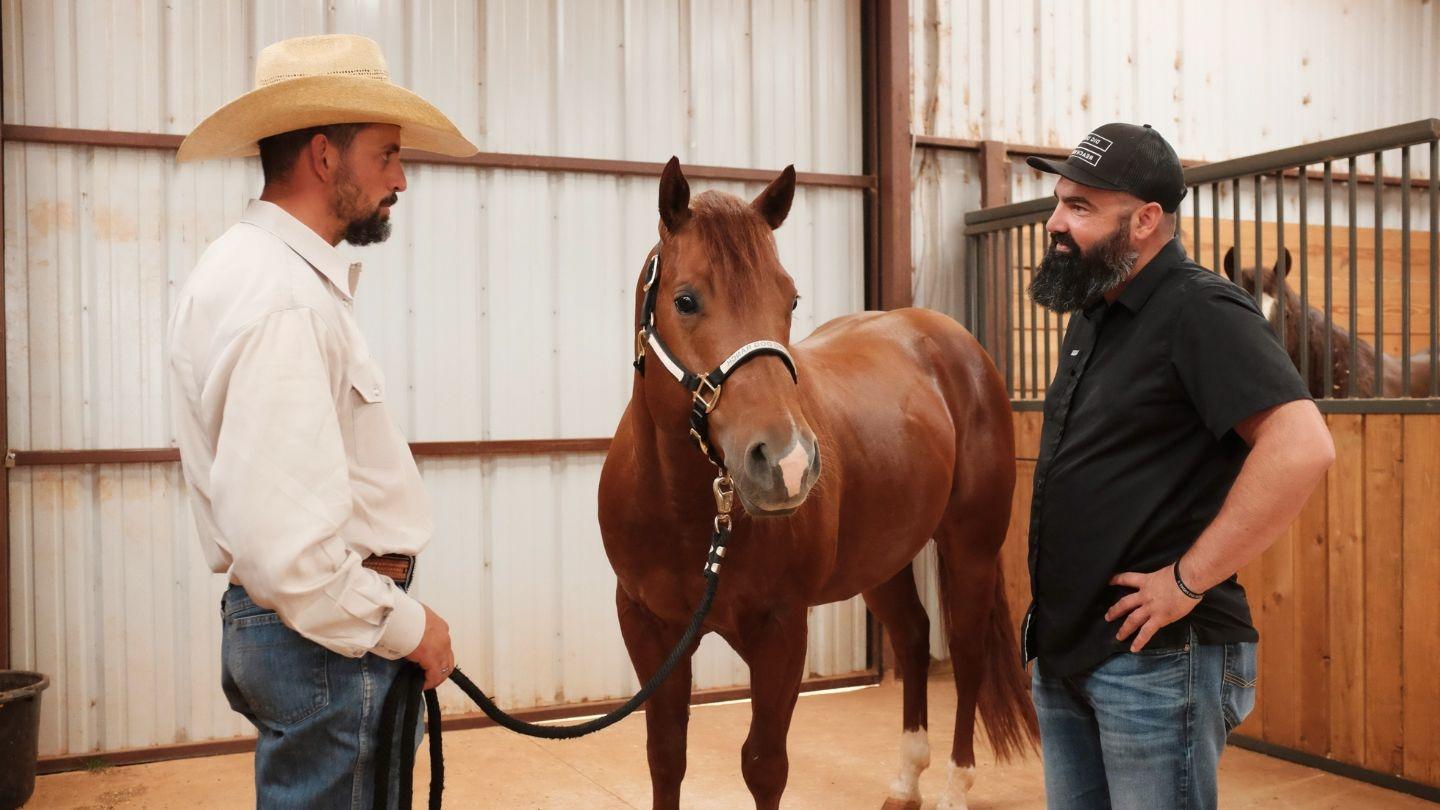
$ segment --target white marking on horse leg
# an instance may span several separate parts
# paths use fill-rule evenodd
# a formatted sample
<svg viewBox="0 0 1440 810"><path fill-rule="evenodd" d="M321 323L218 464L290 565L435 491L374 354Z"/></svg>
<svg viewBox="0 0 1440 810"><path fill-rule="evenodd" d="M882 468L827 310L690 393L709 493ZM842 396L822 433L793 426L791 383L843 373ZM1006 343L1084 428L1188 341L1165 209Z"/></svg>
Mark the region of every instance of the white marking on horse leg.
<svg viewBox="0 0 1440 810"><path fill-rule="evenodd" d="M900 745L900 762L897 776L890 786L889 797L901 801L920 801L919 783L920 774L930 765L930 750L927 731L923 728L916 730L903 732Z"/></svg>
<svg viewBox="0 0 1440 810"><path fill-rule="evenodd" d="M937 804L937 810L968 810L968 792L973 786L976 776L976 770L974 766L959 767L953 761L949 763L946 786Z"/></svg>
<svg viewBox="0 0 1440 810"><path fill-rule="evenodd" d="M809 465L808 455L801 441L796 441L787 455L778 462L787 492L787 496L792 498L800 493L804 473Z"/></svg>
<svg viewBox="0 0 1440 810"><path fill-rule="evenodd" d="M1273 319L1278 302L1278 300L1267 293L1262 293L1260 303L1263 316L1268 320Z"/></svg>

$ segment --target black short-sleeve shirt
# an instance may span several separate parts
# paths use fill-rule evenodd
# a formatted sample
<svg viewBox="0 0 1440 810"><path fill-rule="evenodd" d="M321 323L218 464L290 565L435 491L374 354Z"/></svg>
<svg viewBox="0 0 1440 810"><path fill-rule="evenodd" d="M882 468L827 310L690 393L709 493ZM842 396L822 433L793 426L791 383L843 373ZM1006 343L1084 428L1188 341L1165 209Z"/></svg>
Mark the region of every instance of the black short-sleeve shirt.
<svg viewBox="0 0 1440 810"><path fill-rule="evenodd" d="M1100 302L1073 316L1063 340L1059 369L1046 394L1040 452L1035 473L1029 552L1033 604L1022 629L1026 660L1038 656L1047 675L1064 676L1088 670L1129 645L1115 640L1121 621L1105 622L1106 609L1132 590L1108 584L1117 572L1152 572L1177 561L1216 516L1250 449L1234 430L1236 424L1261 410L1310 396L1293 364L1249 294L1226 279L1191 262L1174 239L1140 271L1111 305ZM1188 618L1162 629L1148 645L1153 648L1182 645L1192 627L1200 644L1257 640L1243 588L1233 577L1209 591Z"/></svg>

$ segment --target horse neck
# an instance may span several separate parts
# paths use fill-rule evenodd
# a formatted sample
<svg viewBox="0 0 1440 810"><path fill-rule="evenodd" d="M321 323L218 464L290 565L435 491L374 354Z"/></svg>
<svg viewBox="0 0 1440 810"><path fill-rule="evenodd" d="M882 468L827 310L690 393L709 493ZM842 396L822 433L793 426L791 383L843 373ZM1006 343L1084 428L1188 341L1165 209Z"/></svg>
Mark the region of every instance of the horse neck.
<svg viewBox="0 0 1440 810"><path fill-rule="evenodd" d="M688 410L665 408L660 414L652 410L653 400L646 395L646 385L675 385L677 390L684 391L669 377L658 378L653 384L638 374L632 391L631 407L627 411L639 474L646 482L647 490L655 495L658 503L673 505L688 513L699 504L708 504L705 508L714 508L709 489L717 473L715 468L689 437ZM649 374L664 375L657 363Z"/></svg>

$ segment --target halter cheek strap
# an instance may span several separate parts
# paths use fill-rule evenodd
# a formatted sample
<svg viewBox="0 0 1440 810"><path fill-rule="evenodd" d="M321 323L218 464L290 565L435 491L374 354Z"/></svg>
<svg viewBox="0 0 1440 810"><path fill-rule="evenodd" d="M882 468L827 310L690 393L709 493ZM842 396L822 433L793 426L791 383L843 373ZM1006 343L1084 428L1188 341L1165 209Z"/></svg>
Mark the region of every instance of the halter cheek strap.
<svg viewBox="0 0 1440 810"><path fill-rule="evenodd" d="M691 393L690 437L715 465L723 470L725 465L711 444L708 427L708 417L718 403L724 382L740 367L759 356L770 355L780 358L798 385L798 376L793 359L784 345L772 340L755 341L742 346L725 359L714 369L703 375L698 375L686 368L665 345L654 325L660 267L660 258L657 250L647 269L640 327L636 337L636 356L634 367L643 377L646 354L653 354L673 377Z"/></svg>

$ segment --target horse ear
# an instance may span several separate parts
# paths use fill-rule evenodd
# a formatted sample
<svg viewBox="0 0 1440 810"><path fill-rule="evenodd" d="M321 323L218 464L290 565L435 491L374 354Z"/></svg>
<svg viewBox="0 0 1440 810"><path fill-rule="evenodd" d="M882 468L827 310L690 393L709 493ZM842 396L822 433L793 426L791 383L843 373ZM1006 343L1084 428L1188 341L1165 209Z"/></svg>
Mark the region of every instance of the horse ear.
<svg viewBox="0 0 1440 810"><path fill-rule="evenodd" d="M1286 275L1293 265L1293 260L1290 252L1287 247L1283 252L1283 255L1278 259L1274 269L1274 272L1277 278L1282 278Z"/></svg>
<svg viewBox="0 0 1440 810"><path fill-rule="evenodd" d="M1223 269L1226 275L1233 281L1235 280L1234 251L1233 247L1227 250L1223 260Z"/></svg>
<svg viewBox="0 0 1440 810"><path fill-rule="evenodd" d="M689 205L690 191L688 183L681 170L678 157L672 156L663 169L659 186L658 209L664 228L672 234L679 230L688 221L690 214Z"/></svg>
<svg viewBox="0 0 1440 810"><path fill-rule="evenodd" d="M768 224L772 230L779 228L787 217L793 201L796 179L794 165L786 167L776 179L752 201L752 206Z"/></svg>

